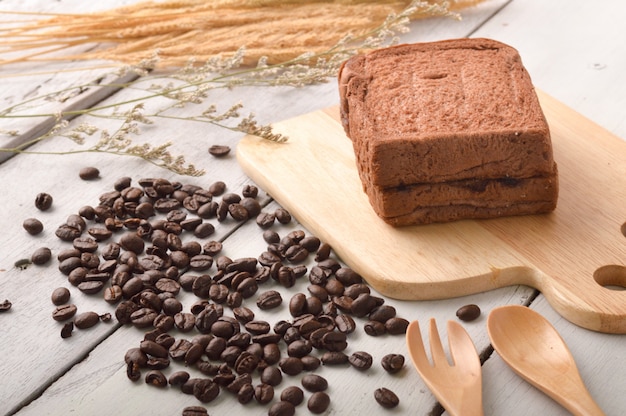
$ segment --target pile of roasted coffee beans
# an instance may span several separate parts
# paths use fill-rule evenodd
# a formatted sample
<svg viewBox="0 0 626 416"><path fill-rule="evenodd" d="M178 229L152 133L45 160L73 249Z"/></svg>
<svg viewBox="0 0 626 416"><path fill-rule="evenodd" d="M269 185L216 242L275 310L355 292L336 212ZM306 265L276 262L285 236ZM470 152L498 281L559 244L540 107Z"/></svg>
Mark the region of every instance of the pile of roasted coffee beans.
<svg viewBox="0 0 626 416"><path fill-rule="evenodd" d="M324 413L331 406L327 380L314 372L321 366L351 366L360 371L367 371L373 364L373 356L363 351L345 354L350 334L356 331L360 319L366 333L372 336L404 334L409 322L396 315L396 309L373 294L361 276L332 257L331 247L301 230L293 230L282 236L272 229L273 224L289 224L292 220L288 211L279 208L271 212L264 211L257 199L258 188L246 185L240 195L227 192L224 182L216 182L207 188L156 178L139 179L136 186L128 176L115 181L114 189L101 195L97 204L84 206L56 229L55 235L72 246L57 255L58 267L70 283L86 295L98 295L115 307L114 315L119 323L141 329L146 332L138 346L129 350L124 357L128 379L161 388L175 388L205 403L213 401L221 394L229 394L242 404L252 401L268 406L268 415L292 415L305 398L304 390L308 391L307 409L314 414ZM267 249L255 257L230 258L222 254L222 243L209 238L216 229L210 220L225 221L229 218L240 222L251 220L263 229ZM54 306L53 319L63 323L61 337L71 337L75 328L85 329L112 318L110 314L78 313L67 288L58 288L50 295ZM286 304L291 315L274 323L255 318L250 301L261 310L270 310ZM382 387L373 393L375 400L385 408L396 407L399 401L394 392ZM400 354L389 354L381 360L382 367L392 375L404 366L404 357ZM302 386L288 386L275 401L273 389L283 381L283 375L293 376L306 372L301 381ZM283 299L277 287L292 288L298 279L308 279L308 293L294 293L290 299ZM32 255L33 264L45 264L50 257L50 250L42 248ZM49 209L53 197L39 193L34 204L40 209ZM42 231L39 220L28 219L23 226L31 235ZM186 308L177 296L183 291L193 293L197 301ZM87 181L99 177L97 168L84 168L79 176ZM203 406L191 406L182 411L184 415L205 415ZM167 377L164 372L175 361L185 369L175 370ZM305 265L313 256L314 264L310 269Z"/></svg>

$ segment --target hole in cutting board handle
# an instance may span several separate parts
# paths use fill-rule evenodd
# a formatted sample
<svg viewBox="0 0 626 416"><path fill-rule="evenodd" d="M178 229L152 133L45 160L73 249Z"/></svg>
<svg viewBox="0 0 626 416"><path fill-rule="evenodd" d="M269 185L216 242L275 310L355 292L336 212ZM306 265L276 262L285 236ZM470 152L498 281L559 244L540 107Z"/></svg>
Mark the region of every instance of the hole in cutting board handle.
<svg viewBox="0 0 626 416"><path fill-rule="evenodd" d="M595 281L600 285L608 289L617 290L626 290L626 267L618 265L607 265L599 268L595 271L593 276Z"/></svg>

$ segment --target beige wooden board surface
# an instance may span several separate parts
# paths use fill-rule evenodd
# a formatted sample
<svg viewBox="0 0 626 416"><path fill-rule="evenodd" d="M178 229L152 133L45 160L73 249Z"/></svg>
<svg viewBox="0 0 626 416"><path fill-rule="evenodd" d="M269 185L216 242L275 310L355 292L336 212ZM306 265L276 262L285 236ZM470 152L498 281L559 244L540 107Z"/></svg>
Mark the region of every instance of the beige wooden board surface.
<svg viewBox="0 0 626 416"><path fill-rule="evenodd" d="M557 311L577 325L603 332L626 333L626 292L603 287L594 280L594 272L603 266L618 265L609 273L602 273L603 283L623 283L626 242L619 228L626 219L626 211L621 203L626 196L626 168L619 162L626 157L626 145L622 141L545 94L540 94L542 105L549 121L560 175L560 195L558 208L553 214L395 228L387 225L374 214L361 187L356 170L352 147L335 115L320 111L277 124L275 129L291 137L287 144L279 145L251 137L243 138L237 149L238 160L247 174L281 204L286 207L310 230L331 244L345 262L366 277L369 283L387 296L405 299L431 299L453 297L514 284L527 284L542 291Z"/></svg>

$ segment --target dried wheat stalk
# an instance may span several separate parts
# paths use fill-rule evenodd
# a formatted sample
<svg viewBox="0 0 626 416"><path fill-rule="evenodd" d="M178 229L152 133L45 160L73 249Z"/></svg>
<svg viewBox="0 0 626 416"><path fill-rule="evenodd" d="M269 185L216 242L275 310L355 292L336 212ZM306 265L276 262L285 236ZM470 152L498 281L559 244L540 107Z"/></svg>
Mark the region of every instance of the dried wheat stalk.
<svg viewBox="0 0 626 416"><path fill-rule="evenodd" d="M219 0L215 1L195 0L172 0L158 3L144 2L99 13L77 15L65 14L4 30L0 34L0 55L11 53L12 58L0 59L0 63L63 59L85 60L100 59L132 64L148 58L158 50L159 65L181 67L193 57L199 63L216 56L231 57L244 45L246 51L244 64L253 65L262 57L267 57L268 63L284 62L306 53L319 53L334 45L347 34L359 35L379 25L389 15L403 10L411 2L396 0L311 0L307 1L249 0ZM482 0L458 0L446 3L449 10L456 10L476 4ZM77 53L69 52L70 47L98 43L98 48L89 52ZM441 0L432 0L427 3L440 4ZM68 53L58 55L58 50ZM416 15L411 18L427 17Z"/></svg>

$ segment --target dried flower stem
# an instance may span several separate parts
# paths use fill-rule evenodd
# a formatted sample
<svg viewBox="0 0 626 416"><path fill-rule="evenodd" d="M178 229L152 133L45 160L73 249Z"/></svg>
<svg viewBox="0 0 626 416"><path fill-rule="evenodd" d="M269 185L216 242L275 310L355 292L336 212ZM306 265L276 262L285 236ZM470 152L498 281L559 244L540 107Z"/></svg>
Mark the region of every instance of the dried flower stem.
<svg viewBox="0 0 626 416"><path fill-rule="evenodd" d="M244 46L225 56L213 55L203 61L188 58L183 66L174 71L165 72L155 70L164 58L154 50L137 65L129 65L119 68L116 73L120 77L133 73L138 76L137 80L118 84L95 85L91 84L76 86L33 98L0 110L0 118L43 117L54 117L55 123L49 131L14 148L0 148L0 152L37 153L25 149L31 145L56 136L68 138L81 145L87 137L100 130L100 140L90 148L55 153L63 154L95 152L138 157L156 165L180 174L196 176L203 174L181 156L172 156L168 150L172 143L155 146L149 144L135 145L129 136L140 133L139 124L149 124L160 118L208 123L228 130L255 135L271 141L282 142L288 139L272 131L271 125L258 125L253 114L241 116L242 104L236 104L220 114L214 105L210 105L194 115L178 116L175 110L193 104L197 105L205 102L213 89L243 86L286 86L297 87L325 82L335 77L342 62L351 56L365 50L385 47L397 42L397 34L405 32L409 21L416 16L458 16L447 9L447 3L414 1L398 13L391 13L377 26L356 34L348 33L331 46L298 55L273 63L266 57L256 57L255 66L250 66L250 56ZM87 89L105 87L141 91L138 97L119 102L53 114L39 114L26 112L41 102L53 100L61 102L67 97ZM120 126L113 134L84 122L73 128L67 119L78 115L118 120L122 120ZM143 103L156 98L165 99L170 103L149 114L145 112ZM223 0L218 4L251 3L243 0ZM367 0L344 0L349 3L369 3ZM19 132L1 132L16 136ZM273 3L267 0L260 3Z"/></svg>

